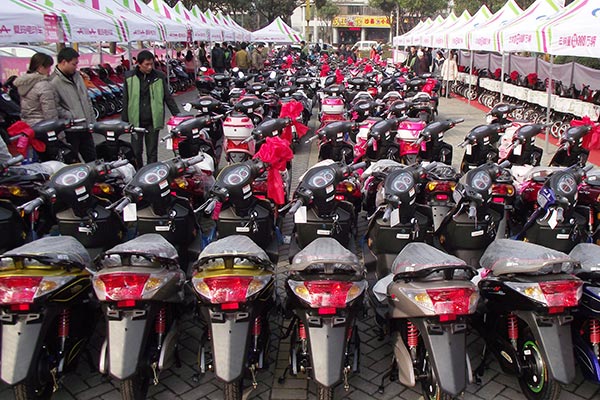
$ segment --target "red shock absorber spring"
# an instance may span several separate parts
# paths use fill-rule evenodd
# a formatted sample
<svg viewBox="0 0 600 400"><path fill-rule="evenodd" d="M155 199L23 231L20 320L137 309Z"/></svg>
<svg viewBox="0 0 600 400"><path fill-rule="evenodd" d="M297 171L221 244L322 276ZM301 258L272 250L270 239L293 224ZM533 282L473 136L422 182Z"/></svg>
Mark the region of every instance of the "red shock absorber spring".
<svg viewBox="0 0 600 400"><path fill-rule="evenodd" d="M254 321L252 334L255 336L260 336L261 332L261 319L262 318L258 317Z"/></svg>
<svg viewBox="0 0 600 400"><path fill-rule="evenodd" d="M306 339L306 332L305 327L303 323L299 322L298 325L298 333L299 339L304 340Z"/></svg>
<svg viewBox="0 0 600 400"><path fill-rule="evenodd" d="M408 321L407 324L407 341L409 348L416 348L418 344L418 329L412 322Z"/></svg>
<svg viewBox="0 0 600 400"><path fill-rule="evenodd" d="M600 344L600 321L596 319L592 319L589 321L590 341L592 345Z"/></svg>
<svg viewBox="0 0 600 400"><path fill-rule="evenodd" d="M58 336L61 338L66 338L69 336L70 318L70 310L68 309L63 309L60 314L60 317L58 329Z"/></svg>
<svg viewBox="0 0 600 400"><path fill-rule="evenodd" d="M353 328L351 327L350 326L347 332L347 335L346 339L348 342L351 338L353 333Z"/></svg>
<svg viewBox="0 0 600 400"><path fill-rule="evenodd" d="M158 313L156 317L155 326L155 330L157 334L161 334L161 335L165 333L166 325L166 311L165 307L162 307Z"/></svg>
<svg viewBox="0 0 600 400"><path fill-rule="evenodd" d="M516 315L514 314L509 314L507 318L508 338L511 340L517 340L519 336L518 327L518 320Z"/></svg>

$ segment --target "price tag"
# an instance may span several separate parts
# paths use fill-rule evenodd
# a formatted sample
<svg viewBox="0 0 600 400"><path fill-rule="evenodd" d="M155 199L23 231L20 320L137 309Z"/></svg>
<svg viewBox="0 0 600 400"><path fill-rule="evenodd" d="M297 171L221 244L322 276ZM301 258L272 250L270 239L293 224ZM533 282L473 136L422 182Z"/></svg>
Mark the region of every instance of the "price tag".
<svg viewBox="0 0 600 400"><path fill-rule="evenodd" d="M513 154L518 156L522 154L522 144L519 144L513 148Z"/></svg>
<svg viewBox="0 0 600 400"><path fill-rule="evenodd" d="M136 203L129 203L123 210L123 218L124 222L132 222L137 220L137 207Z"/></svg>
<svg viewBox="0 0 600 400"><path fill-rule="evenodd" d="M168 150L173 150L173 142L172 138L167 138L165 142L166 148Z"/></svg>
<svg viewBox="0 0 600 400"><path fill-rule="evenodd" d="M392 211L390 215L390 227L393 227L399 224L400 222L400 220L399 209L397 208L393 210Z"/></svg>
<svg viewBox="0 0 600 400"><path fill-rule="evenodd" d="M548 221L548 225L552 228L550 229L556 229L554 228L558 225L557 214L558 214L556 210L553 210L551 215Z"/></svg>
<svg viewBox="0 0 600 400"><path fill-rule="evenodd" d="M307 210L306 206L302 206L295 212L294 217L294 222L297 224L302 224L307 223Z"/></svg>
<svg viewBox="0 0 600 400"><path fill-rule="evenodd" d="M466 147L465 151L467 155L471 155L472 153L472 146L471 144L467 144Z"/></svg>

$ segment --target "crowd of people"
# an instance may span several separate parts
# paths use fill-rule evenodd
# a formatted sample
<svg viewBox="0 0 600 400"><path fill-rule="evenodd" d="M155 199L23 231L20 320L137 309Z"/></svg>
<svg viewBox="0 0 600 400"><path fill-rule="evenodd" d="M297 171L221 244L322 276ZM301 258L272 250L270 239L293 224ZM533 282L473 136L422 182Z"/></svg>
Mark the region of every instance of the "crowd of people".
<svg viewBox="0 0 600 400"><path fill-rule="evenodd" d="M408 51L407 58L405 62L406 67L417 75L421 75L427 73L432 73L441 77L443 82L441 96L450 96L446 92L446 88L450 86L458 77L458 67L456 50L452 50L446 55L439 49L435 54L435 59L431 49L426 47L418 49L412 45Z"/></svg>
<svg viewBox="0 0 600 400"><path fill-rule="evenodd" d="M191 76L195 76L201 67L211 68L217 73L222 73L236 67L244 72L253 71L259 71L263 70L268 53L263 43L251 44L245 42L237 43L214 43L213 48L207 48L206 42L197 42L186 49L177 52L177 57L184 62L187 71Z"/></svg>

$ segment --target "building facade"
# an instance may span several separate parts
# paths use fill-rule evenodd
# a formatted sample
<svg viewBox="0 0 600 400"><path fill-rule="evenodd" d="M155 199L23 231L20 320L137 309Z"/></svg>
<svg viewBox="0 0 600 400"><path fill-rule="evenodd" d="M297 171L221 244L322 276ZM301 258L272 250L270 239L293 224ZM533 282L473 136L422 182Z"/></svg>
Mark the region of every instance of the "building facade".
<svg viewBox="0 0 600 400"><path fill-rule="evenodd" d="M340 10L340 14L333 18L330 24L317 18L314 12L309 12L312 17L310 21L306 21L306 6L302 5L295 10L291 18L292 28L304 33L309 42L315 42L321 40L332 44L336 46L340 44L353 44L362 40L374 40L386 43L391 41L392 33L390 15L385 15L381 10L368 6L368 0L333 0ZM311 11L314 7L314 2L311 2Z"/></svg>

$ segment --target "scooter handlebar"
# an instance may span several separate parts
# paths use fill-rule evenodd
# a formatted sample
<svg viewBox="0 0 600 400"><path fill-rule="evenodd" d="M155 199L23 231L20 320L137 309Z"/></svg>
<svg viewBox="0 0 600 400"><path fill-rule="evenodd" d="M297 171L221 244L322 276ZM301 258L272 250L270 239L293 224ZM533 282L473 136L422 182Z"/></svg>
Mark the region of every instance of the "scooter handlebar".
<svg viewBox="0 0 600 400"><path fill-rule="evenodd" d="M197 213L203 211L207 214L211 214L215 208L216 204L218 200L216 197L211 197L197 208L193 211Z"/></svg>
<svg viewBox="0 0 600 400"><path fill-rule="evenodd" d="M110 205L107 209L115 204L114 210L118 213L122 213L125 208L131 203L131 199L129 197L125 197L117 203L114 203Z"/></svg>
<svg viewBox="0 0 600 400"><path fill-rule="evenodd" d="M466 120L463 118L456 118L458 119L454 119L452 120L453 124L458 124L463 122Z"/></svg>
<svg viewBox="0 0 600 400"><path fill-rule="evenodd" d="M319 134L317 133L315 133L315 135L309 138L304 142L307 144L308 144L312 142L318 138L319 138Z"/></svg>
<svg viewBox="0 0 600 400"><path fill-rule="evenodd" d="M187 167L191 166L203 161L205 157L204 153L200 153L195 156L183 160L184 165Z"/></svg>
<svg viewBox="0 0 600 400"><path fill-rule="evenodd" d="M133 127L133 132L143 134L147 134L148 132L149 131L145 128L139 127L135 127L134 129Z"/></svg>
<svg viewBox="0 0 600 400"><path fill-rule="evenodd" d="M30 214L36 210L38 208L44 204L44 200L42 197L38 197L34 199L18 207L17 206L17 210L22 211L26 214Z"/></svg>
<svg viewBox="0 0 600 400"><path fill-rule="evenodd" d="M390 220L392 209L392 207L388 205L386 208L382 217L382 221L385 223L389 222Z"/></svg>
<svg viewBox="0 0 600 400"><path fill-rule="evenodd" d="M129 162L129 160L125 159L121 159L108 163L108 165L110 169L115 169L123 166L128 164Z"/></svg>
<svg viewBox="0 0 600 400"><path fill-rule="evenodd" d="M294 215L303 204L302 201L298 200L294 202L290 208L289 211L290 214Z"/></svg>

